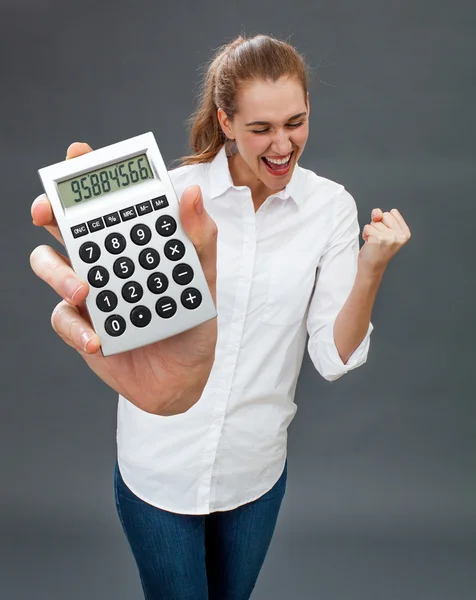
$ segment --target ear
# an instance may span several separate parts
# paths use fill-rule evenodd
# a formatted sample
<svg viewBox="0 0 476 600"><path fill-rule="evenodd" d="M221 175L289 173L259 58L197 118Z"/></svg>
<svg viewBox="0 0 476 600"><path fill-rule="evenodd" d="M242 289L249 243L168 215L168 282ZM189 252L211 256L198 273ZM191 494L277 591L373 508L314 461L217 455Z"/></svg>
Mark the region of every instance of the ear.
<svg viewBox="0 0 476 600"><path fill-rule="evenodd" d="M230 120L227 114L222 108L218 108L217 114L218 120L222 129L225 134L229 139L234 140L233 132Z"/></svg>

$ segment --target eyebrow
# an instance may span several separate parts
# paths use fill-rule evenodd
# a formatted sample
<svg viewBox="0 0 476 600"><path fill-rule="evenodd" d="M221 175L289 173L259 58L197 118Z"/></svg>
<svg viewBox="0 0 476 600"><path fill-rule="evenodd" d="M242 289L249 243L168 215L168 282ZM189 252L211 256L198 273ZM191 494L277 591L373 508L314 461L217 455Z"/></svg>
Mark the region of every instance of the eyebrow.
<svg viewBox="0 0 476 600"><path fill-rule="evenodd" d="M265 121L254 121L252 122L246 123L245 126L258 125L270 125L270 123ZM304 116L308 113L306 112L302 112L300 113L295 115L289 118L288 118L286 122L294 120Z"/></svg>

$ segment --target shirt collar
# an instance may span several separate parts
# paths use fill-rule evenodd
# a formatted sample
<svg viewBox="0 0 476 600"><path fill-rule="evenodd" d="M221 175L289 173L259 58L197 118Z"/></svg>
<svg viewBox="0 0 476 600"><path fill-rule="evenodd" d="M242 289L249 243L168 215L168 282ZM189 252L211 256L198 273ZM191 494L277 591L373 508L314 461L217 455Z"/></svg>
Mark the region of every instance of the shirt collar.
<svg viewBox="0 0 476 600"><path fill-rule="evenodd" d="M227 154L235 150L234 145L227 144L223 145L215 157L210 163L210 194L211 198L217 197L224 193L229 189L235 187L229 169ZM292 177L288 185L282 190L273 195L285 200L289 198L295 202L298 206L302 204L303 200L302 187L303 175L298 164L296 164Z"/></svg>

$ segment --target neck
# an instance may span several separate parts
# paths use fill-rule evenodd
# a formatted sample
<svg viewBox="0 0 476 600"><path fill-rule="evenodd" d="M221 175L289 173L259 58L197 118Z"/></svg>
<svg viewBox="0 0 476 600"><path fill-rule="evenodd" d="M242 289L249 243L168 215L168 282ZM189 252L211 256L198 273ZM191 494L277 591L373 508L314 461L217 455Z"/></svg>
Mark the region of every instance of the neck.
<svg viewBox="0 0 476 600"><path fill-rule="evenodd" d="M238 151L228 158L231 177L235 186L246 186L250 189L254 205L259 207L273 192L279 190L272 190L265 185L252 171L242 158Z"/></svg>

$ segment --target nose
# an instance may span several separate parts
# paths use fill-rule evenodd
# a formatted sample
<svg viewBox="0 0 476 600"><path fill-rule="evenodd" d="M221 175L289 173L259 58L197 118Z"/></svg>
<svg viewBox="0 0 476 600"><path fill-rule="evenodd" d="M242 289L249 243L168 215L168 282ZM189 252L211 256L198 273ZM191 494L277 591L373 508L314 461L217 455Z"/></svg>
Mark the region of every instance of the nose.
<svg viewBox="0 0 476 600"><path fill-rule="evenodd" d="M272 147L272 151L281 156L285 156L291 152L292 148L292 144L289 133L282 129L277 130L273 140Z"/></svg>

